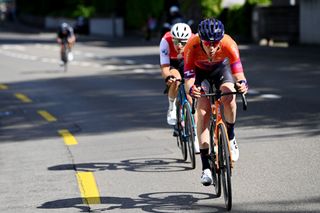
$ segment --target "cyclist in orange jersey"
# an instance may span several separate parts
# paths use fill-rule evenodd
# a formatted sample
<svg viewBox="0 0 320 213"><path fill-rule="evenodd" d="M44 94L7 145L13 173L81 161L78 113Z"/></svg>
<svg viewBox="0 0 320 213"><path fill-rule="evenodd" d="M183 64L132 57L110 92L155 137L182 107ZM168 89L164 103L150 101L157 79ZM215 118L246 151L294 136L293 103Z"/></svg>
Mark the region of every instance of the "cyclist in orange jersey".
<svg viewBox="0 0 320 213"><path fill-rule="evenodd" d="M234 82L239 92L247 93L248 87L247 81L244 74L237 44L230 36L224 33L224 26L222 22L213 18L201 20L198 26L198 34L189 40L185 47L184 56L184 66L185 88L191 96L198 99L197 106L197 133L200 146L200 154L202 162L202 170L201 183L206 186L212 184L212 177L208 160L209 154L209 137L210 105L209 98L201 97L201 93L204 88L200 86L203 80L207 80L223 92L231 92L235 91ZM232 160L237 161L239 157L239 149L235 139L234 128L236 117L236 101L234 95L221 97L224 105L224 115L226 122L227 129L232 155Z"/></svg>

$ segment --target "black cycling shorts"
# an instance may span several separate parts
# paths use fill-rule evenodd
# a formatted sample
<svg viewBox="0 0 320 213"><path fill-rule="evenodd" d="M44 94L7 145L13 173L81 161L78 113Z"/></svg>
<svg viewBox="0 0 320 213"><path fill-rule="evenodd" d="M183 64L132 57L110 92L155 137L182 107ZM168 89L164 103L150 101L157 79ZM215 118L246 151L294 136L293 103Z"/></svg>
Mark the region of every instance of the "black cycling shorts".
<svg viewBox="0 0 320 213"><path fill-rule="evenodd" d="M184 76L184 61L182 60L175 60L171 59L170 62L170 70L173 69L177 69L179 72L181 77L183 78Z"/></svg>
<svg viewBox="0 0 320 213"><path fill-rule="evenodd" d="M196 67L195 71L196 77L195 81L195 85L200 86L202 81L206 79L210 84L215 86L216 89L220 89L220 86L224 83L229 82L234 83L234 81L229 64L227 60L226 60L222 62L213 67L213 69L211 70L203 70L197 67Z"/></svg>
<svg viewBox="0 0 320 213"><path fill-rule="evenodd" d="M172 70L173 69L177 69L179 72L182 79L184 79L184 61L182 60L172 60L171 58L170 63L170 68L168 69ZM168 93L169 88L166 84L166 86L163 93L166 94Z"/></svg>

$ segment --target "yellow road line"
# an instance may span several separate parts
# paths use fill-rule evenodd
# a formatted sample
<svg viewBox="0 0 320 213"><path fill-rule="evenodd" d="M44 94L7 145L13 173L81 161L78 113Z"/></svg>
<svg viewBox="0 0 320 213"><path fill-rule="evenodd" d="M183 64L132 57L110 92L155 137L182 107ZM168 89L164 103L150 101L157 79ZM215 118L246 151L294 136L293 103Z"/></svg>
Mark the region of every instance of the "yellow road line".
<svg viewBox="0 0 320 213"><path fill-rule="evenodd" d="M4 90L8 89L8 86L4 84L0 84L0 90Z"/></svg>
<svg viewBox="0 0 320 213"><path fill-rule="evenodd" d="M86 204L99 204L101 203L100 196L96 183L94 176L92 172L77 172L76 177L77 175L78 184L83 202Z"/></svg>
<svg viewBox="0 0 320 213"><path fill-rule="evenodd" d="M37 111L38 113L39 114L45 119L49 122L53 122L58 120L52 115L48 112L44 110L39 110Z"/></svg>
<svg viewBox="0 0 320 213"><path fill-rule="evenodd" d="M65 144L68 145L74 145L78 144L78 143L74 136L66 129L62 129L57 132L63 137L64 141Z"/></svg>
<svg viewBox="0 0 320 213"><path fill-rule="evenodd" d="M22 101L22 102L27 103L31 103L32 101L30 98L25 95L21 93L15 93L15 97Z"/></svg>

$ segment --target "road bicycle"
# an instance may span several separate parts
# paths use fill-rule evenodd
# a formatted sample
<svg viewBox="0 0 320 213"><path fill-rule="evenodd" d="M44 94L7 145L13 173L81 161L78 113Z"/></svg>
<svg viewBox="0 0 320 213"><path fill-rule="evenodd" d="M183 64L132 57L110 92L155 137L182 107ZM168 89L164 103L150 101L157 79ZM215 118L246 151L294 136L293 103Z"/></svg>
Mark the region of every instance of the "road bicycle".
<svg viewBox="0 0 320 213"><path fill-rule="evenodd" d="M209 128L210 132L210 148L209 161L211 169L213 180L213 184L215 188L215 192L217 197L221 197L221 188L223 188L225 205L228 211L232 209L232 189L231 180L233 164L230 151L229 140L225 123L223 115L223 105L221 101L221 97L223 96L240 94L242 99L243 106L243 110L247 110L247 101L245 96L243 93L235 92L231 92L223 93L219 90L214 90L212 85L207 81L208 92L201 95L203 97L209 97L211 106L210 124ZM196 112L195 111L195 104L192 104L192 113Z"/></svg>
<svg viewBox="0 0 320 213"><path fill-rule="evenodd" d="M187 98L186 93L184 87L184 80L177 80L181 82L179 86L176 104L177 114L177 123L174 127L175 136L177 136L177 144L180 149L181 149L183 160L186 161L188 157L188 152L191 163L191 168L194 169L196 165L196 159L195 154L194 143L196 135L196 131L195 127L194 116L193 117L191 106Z"/></svg>

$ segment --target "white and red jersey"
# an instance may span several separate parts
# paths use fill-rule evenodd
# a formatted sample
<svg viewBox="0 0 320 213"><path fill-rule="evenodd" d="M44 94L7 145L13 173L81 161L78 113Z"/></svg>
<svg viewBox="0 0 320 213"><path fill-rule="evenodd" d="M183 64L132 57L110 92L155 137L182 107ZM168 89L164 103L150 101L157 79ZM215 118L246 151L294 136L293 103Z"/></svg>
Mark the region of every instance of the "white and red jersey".
<svg viewBox="0 0 320 213"><path fill-rule="evenodd" d="M172 60L179 60L183 59L183 53L179 53L175 48L173 42L173 37L170 32L169 30L162 38L160 44L160 65L166 65L164 64L170 65Z"/></svg>

